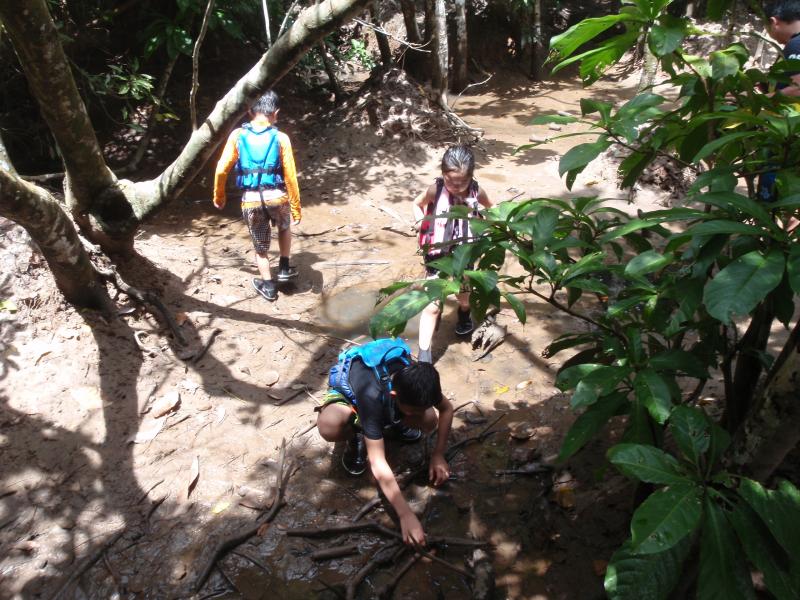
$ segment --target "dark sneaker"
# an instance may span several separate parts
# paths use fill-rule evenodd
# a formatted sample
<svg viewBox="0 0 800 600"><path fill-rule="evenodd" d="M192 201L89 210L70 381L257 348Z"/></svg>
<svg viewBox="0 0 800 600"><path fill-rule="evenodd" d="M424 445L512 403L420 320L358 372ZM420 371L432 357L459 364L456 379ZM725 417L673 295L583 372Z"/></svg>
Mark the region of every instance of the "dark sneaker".
<svg viewBox="0 0 800 600"><path fill-rule="evenodd" d="M389 426L388 429L392 438L405 443L413 443L418 441L422 438L423 434L420 429L410 427L402 424L402 421Z"/></svg>
<svg viewBox="0 0 800 600"><path fill-rule="evenodd" d="M363 434L357 432L348 442L342 456L342 467L350 474L356 476L363 474L366 469L367 462L366 455L366 447Z"/></svg>
<svg viewBox="0 0 800 600"><path fill-rule="evenodd" d="M278 296L274 282L258 278L254 278L252 283L255 290L267 300L270 301L275 301Z"/></svg>
<svg viewBox="0 0 800 600"><path fill-rule="evenodd" d="M459 308L458 313L458 322L455 328L455 333L460 336L464 336L470 334L474 329L474 325L469 311L464 311L462 312Z"/></svg>
<svg viewBox="0 0 800 600"><path fill-rule="evenodd" d="M289 266L289 267L279 270L277 274L277 280L280 282L285 282L290 280L298 276L298 272L297 268L293 266Z"/></svg>

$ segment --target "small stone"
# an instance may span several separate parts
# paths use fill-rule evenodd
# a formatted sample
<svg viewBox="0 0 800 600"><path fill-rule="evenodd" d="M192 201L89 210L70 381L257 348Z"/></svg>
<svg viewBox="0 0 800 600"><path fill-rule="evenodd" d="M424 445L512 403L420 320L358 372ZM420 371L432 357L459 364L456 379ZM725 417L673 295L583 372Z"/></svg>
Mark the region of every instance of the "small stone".
<svg viewBox="0 0 800 600"><path fill-rule="evenodd" d="M551 123L548 127L550 130L557 131L561 131L562 129L561 125L555 123Z"/></svg>
<svg viewBox="0 0 800 600"><path fill-rule="evenodd" d="M544 143L548 141L548 138L544 136L534 134L529 137L529 141L535 143Z"/></svg>

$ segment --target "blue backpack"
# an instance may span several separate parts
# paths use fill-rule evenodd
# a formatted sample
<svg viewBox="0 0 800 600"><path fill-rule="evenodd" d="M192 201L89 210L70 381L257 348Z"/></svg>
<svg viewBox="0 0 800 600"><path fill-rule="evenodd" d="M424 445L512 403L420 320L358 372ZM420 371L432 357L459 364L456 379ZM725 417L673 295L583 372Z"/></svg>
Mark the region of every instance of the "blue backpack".
<svg viewBox="0 0 800 600"><path fill-rule="evenodd" d="M350 370L354 359L360 358L366 366L371 368L380 382L385 385L387 390L391 390L391 380L387 368L388 363L393 360L399 360L406 365L411 364L411 351L407 344L399 338L385 338L351 348L339 354L337 364L332 367L329 372L328 385L346 397L351 404L356 405L356 398L349 381Z"/></svg>
<svg viewBox="0 0 800 600"><path fill-rule="evenodd" d="M278 130L273 126L258 130L254 129L251 123L246 123L242 128L237 145L239 157L236 167L237 171L237 186L244 190L258 190L285 189L278 137Z"/></svg>

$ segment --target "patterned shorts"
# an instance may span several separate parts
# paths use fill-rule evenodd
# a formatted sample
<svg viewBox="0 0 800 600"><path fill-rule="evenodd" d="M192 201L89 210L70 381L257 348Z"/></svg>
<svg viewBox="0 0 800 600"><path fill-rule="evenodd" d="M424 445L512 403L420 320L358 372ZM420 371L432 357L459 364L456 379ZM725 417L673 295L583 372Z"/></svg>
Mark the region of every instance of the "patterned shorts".
<svg viewBox="0 0 800 600"><path fill-rule="evenodd" d="M251 208L242 208L243 218L247 225L257 254L264 255L268 253L271 241L271 224L276 226L279 231L289 230L291 223L291 215L288 202L275 206L259 206Z"/></svg>

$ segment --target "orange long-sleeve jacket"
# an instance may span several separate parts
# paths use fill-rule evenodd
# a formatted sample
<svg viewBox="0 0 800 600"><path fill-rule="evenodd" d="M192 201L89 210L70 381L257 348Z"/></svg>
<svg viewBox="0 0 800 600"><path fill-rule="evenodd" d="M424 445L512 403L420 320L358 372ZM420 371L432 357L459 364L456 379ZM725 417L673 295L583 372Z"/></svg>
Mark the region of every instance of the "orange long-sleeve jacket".
<svg viewBox="0 0 800 600"><path fill-rule="evenodd" d="M278 139L284 180L286 187L285 201L288 200L293 220L297 221L301 220L301 209L299 188L295 163L291 143L288 137L285 133L278 131ZM238 140L242 129L236 128L227 140L215 171L213 199L214 205L218 208L224 208L226 202L225 187L227 176L238 160L239 156L238 149ZM262 127L271 125L268 120L255 118L253 122L253 126ZM242 206L246 209L248 203L243 201ZM275 199L273 203L280 203L280 199ZM261 205L256 203L252 206Z"/></svg>

